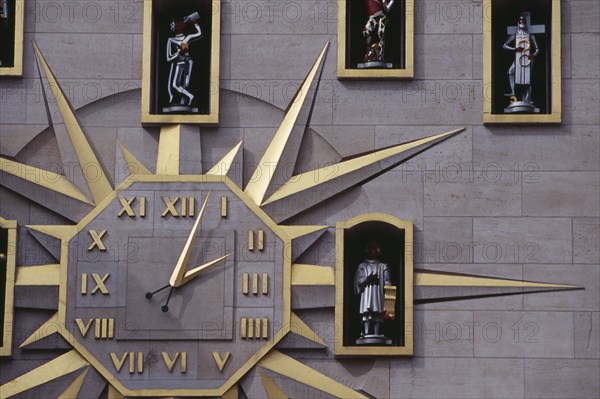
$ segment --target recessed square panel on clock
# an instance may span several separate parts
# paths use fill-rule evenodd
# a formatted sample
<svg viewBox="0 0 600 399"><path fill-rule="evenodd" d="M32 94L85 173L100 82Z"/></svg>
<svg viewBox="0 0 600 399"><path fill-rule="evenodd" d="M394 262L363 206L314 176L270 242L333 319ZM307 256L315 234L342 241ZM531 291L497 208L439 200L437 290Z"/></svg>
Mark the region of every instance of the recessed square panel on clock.
<svg viewBox="0 0 600 399"><path fill-rule="evenodd" d="M0 0L0 76L21 76L23 68L23 35L24 13L24 0Z"/></svg>
<svg viewBox="0 0 600 399"><path fill-rule="evenodd" d="M414 13L414 0L338 0L338 51L337 74L339 79L362 78L400 79L413 77Z"/></svg>
<svg viewBox="0 0 600 399"><path fill-rule="evenodd" d="M142 123L189 123L218 125L219 89L220 27L220 0L153 0L144 2L144 34L142 100Z"/></svg>
<svg viewBox="0 0 600 399"><path fill-rule="evenodd" d="M484 0L483 22L484 26L484 108L483 123L488 124L561 123L561 31L560 0L529 0L517 2L506 0Z"/></svg>
<svg viewBox="0 0 600 399"><path fill-rule="evenodd" d="M413 223L380 213L367 213L336 224L336 246L338 253L336 261L335 352L335 356L409 356L413 354L413 250Z"/></svg>

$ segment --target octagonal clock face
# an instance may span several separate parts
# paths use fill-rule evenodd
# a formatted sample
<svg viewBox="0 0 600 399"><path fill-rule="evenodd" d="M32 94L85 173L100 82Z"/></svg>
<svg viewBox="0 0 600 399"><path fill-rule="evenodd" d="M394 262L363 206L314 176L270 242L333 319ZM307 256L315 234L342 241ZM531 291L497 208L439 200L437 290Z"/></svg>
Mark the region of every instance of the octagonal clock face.
<svg viewBox="0 0 600 399"><path fill-rule="evenodd" d="M162 391L177 389L179 394L205 394L233 383L271 348L285 321L283 289L285 241L278 236L275 225L257 207L244 203L226 183L199 181L192 182L166 181L154 177L153 181L135 181L125 184L99 206L78 225L79 232L68 242L68 263L65 318L79 352L108 379L119 381L128 392L160 395Z"/></svg>

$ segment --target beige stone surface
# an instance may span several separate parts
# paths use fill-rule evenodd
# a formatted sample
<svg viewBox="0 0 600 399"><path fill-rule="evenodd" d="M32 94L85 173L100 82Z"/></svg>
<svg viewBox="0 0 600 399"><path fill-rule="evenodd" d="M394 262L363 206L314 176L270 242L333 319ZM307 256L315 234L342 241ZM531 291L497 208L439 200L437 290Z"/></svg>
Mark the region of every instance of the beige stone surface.
<svg viewBox="0 0 600 399"><path fill-rule="evenodd" d="M475 253L474 262L489 263L563 263L571 261L572 251L571 220L564 218L473 218L473 239L477 246Z"/></svg>
<svg viewBox="0 0 600 399"><path fill-rule="evenodd" d="M417 34L415 37L415 79L437 79L448 80L469 79L473 78L472 69L472 61L464 55L472 53L473 43L471 35L435 35L429 34L421 35ZM462 51L454 51L458 47ZM443 1L437 4L444 4Z"/></svg>
<svg viewBox="0 0 600 399"><path fill-rule="evenodd" d="M523 216L550 216L554 217L569 216L592 216L597 217L600 213L600 175L596 172L539 172L534 179L523 184Z"/></svg>
<svg viewBox="0 0 600 399"><path fill-rule="evenodd" d="M560 283L583 287L583 289L549 293L548 292L525 296L524 301L524 305L525 309L565 311L593 311L600 308L600 271L597 265L585 265L571 264L557 265L541 264L537 265L533 264L527 264L523 266L523 277L525 280L542 281L554 283Z"/></svg>
<svg viewBox="0 0 600 399"><path fill-rule="evenodd" d="M573 261L576 263L589 263L596 264L600 263L600 218L573 218Z"/></svg>
<svg viewBox="0 0 600 399"><path fill-rule="evenodd" d="M513 134L512 128L504 127L475 127L473 138L474 145L473 162L478 169L487 170L490 174L499 169L512 174L525 183L532 183L536 181L536 176L539 171L585 171L597 169L600 162L600 127L596 125L566 125L547 127L535 126L527 129L518 135Z"/></svg>
<svg viewBox="0 0 600 399"><path fill-rule="evenodd" d="M575 346L575 358L583 358L600 359L600 312L578 312L573 314L574 318Z"/></svg>
<svg viewBox="0 0 600 399"><path fill-rule="evenodd" d="M589 50L600 47L600 37L596 34L572 34L571 43L571 53L572 59L571 63L572 67L572 79L598 79L600 76L600 54Z"/></svg>
<svg viewBox="0 0 600 399"><path fill-rule="evenodd" d="M539 358L572 358L574 354L573 342L574 334L571 314L562 312L538 312L534 311L524 312L482 312L474 312L475 334L474 357Z"/></svg>
<svg viewBox="0 0 600 399"><path fill-rule="evenodd" d="M473 234L473 218L465 217L424 217L423 240L420 244L415 246L415 261L422 263L468 263L473 262L474 257Z"/></svg>
<svg viewBox="0 0 600 399"><path fill-rule="evenodd" d="M514 175L494 172L490 175L484 171L466 171L449 170L432 174L426 177L425 184L424 211L426 216L444 216L450 214L454 216L519 216L521 212L521 184L514 179Z"/></svg>
<svg viewBox="0 0 600 399"><path fill-rule="evenodd" d="M600 389L600 380L598 379L599 365L597 360L579 359L526 359L524 363L525 393L525 398L538 398L542 397L552 399L558 398L563 399L569 398L576 399L595 399Z"/></svg>
<svg viewBox="0 0 600 399"><path fill-rule="evenodd" d="M397 398L426 399L436 397L458 399L471 398L475 399L492 398L522 397L524 391L523 360L519 359L467 358L416 358L409 360L398 359L391 361L390 382L390 398Z"/></svg>

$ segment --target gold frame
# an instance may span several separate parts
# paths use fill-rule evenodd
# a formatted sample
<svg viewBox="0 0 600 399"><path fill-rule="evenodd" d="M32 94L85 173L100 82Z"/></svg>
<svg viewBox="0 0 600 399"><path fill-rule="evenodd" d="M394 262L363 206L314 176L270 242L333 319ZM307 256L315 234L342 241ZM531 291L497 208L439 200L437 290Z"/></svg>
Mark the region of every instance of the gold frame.
<svg viewBox="0 0 600 399"><path fill-rule="evenodd" d="M7 220L1 217L0 218L0 227L8 230L8 244L7 259L6 282L4 313L5 316L2 328L2 346L0 346L0 357L11 356L12 344L13 320L14 304L14 290L15 282L16 260L16 236L17 222L13 220ZM10 248L15 250L11 252Z"/></svg>
<svg viewBox="0 0 600 399"><path fill-rule="evenodd" d="M405 68L383 69L352 69L346 68L346 4L348 0L338 0L338 29L337 36L338 40L337 63L337 75L338 79L412 79L414 76L414 0L405 0Z"/></svg>
<svg viewBox="0 0 600 399"><path fill-rule="evenodd" d="M561 25L560 0L550 0L552 5L552 21L551 44L552 48L551 61L551 75L552 79L551 90L552 101L551 102L551 113L547 114L492 114L492 102L490 96L492 85L492 28L491 13L493 0L484 0L483 43L483 84L484 97L483 110L483 124L559 124L562 122L561 115L561 84L562 80L561 73Z"/></svg>
<svg viewBox="0 0 600 399"><path fill-rule="evenodd" d="M336 223L336 255L335 290L335 342L334 355L339 356L413 356L413 283L414 277L413 254L413 223L393 216L381 213L367 213ZM344 242L345 230L362 223L372 221L378 221L387 223L405 231L404 270L404 310L405 314L404 327L405 339L404 346L343 346L344 285Z"/></svg>
<svg viewBox="0 0 600 399"><path fill-rule="evenodd" d="M292 239L289 234L297 228L287 230L276 223L257 205L227 176L215 175L147 175L142 174L131 176L122 183L74 226L69 226L61 231L54 226L50 226L62 240L61 249L59 297L59 303L56 320L52 321L53 325L58 333L99 373L116 389L123 395L128 397L165 396L222 396L238 382L251 368L255 366L274 349L279 342L291 331L292 322L291 293ZM283 291L282 295L283 317L283 323L279 331L264 342L264 345L219 387L203 389L152 388L138 389L133 390L128 388L102 363L80 342L81 338L77 337L73 331L67 327L66 310L69 269L69 242L112 203L122 191L139 182L178 183L222 183L283 241Z"/></svg>
<svg viewBox="0 0 600 399"><path fill-rule="evenodd" d="M0 76L15 77L21 77L23 73L23 53L24 31L24 14L25 0L15 0L15 27L14 60L14 67L0 67Z"/></svg>
<svg viewBox="0 0 600 399"><path fill-rule="evenodd" d="M150 113L151 100L150 96L151 90L151 66L152 42L153 32L152 28L153 22L153 0L145 0L144 5L143 48L142 96L141 107L142 107L141 118L141 122L145 124L184 123L212 125L218 125L219 121L219 84L220 80L219 76L220 70L220 14L221 7L220 0L211 0L212 7L211 38L211 52L210 85L211 91L209 103L210 110L209 114L185 115L154 114Z"/></svg>

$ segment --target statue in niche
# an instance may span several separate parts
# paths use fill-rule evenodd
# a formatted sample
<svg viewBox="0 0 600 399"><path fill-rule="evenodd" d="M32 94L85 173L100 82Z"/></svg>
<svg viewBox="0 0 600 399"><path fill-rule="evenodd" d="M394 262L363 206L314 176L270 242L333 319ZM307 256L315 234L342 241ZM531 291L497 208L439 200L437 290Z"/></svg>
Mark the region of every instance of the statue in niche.
<svg viewBox="0 0 600 399"><path fill-rule="evenodd" d="M522 13L519 18L517 26L508 28L509 33L512 29L514 33L510 33L503 46L503 50L514 51L514 59L508 71L510 90L505 96L510 98L510 104L504 109L505 113L538 113L541 111L533 105L532 96L532 92L531 75L535 57L539 54L539 49L535 36L531 33L528 19L529 13Z"/></svg>
<svg viewBox="0 0 600 399"><path fill-rule="evenodd" d="M385 320L393 320L395 316L394 312L395 306L396 287L391 285L390 273L387 264L379 262L379 258L381 254L381 245L376 241L370 241L366 247L366 259L358 266L354 278L354 291L356 295L360 295L360 306L359 310L363 327L360 337L356 340L356 344L361 345L391 345L393 341L382 334L382 326Z"/></svg>
<svg viewBox="0 0 600 399"><path fill-rule="evenodd" d="M190 44L203 36L198 22L200 17L197 11L179 20L172 20L170 28L174 35L168 39L166 55L167 61L171 64L169 73L168 84L169 106L163 108L163 112L183 112L198 113L198 108L193 107L194 95L187 90L189 86L192 75L193 61L190 55ZM189 29L192 33L187 33Z"/></svg>
<svg viewBox="0 0 600 399"><path fill-rule="evenodd" d="M385 31L388 20L387 15L391 10L395 0L364 0L365 5L369 16L366 24L362 32L366 42L366 49L364 57L364 62L357 65L358 68L393 68L392 63L386 63L384 54L385 44Z"/></svg>
<svg viewBox="0 0 600 399"><path fill-rule="evenodd" d="M4 38L7 36L9 27L8 28L9 16L8 0L1 0L0 7L0 67L4 66L3 65L3 61L7 56L8 44Z"/></svg>

